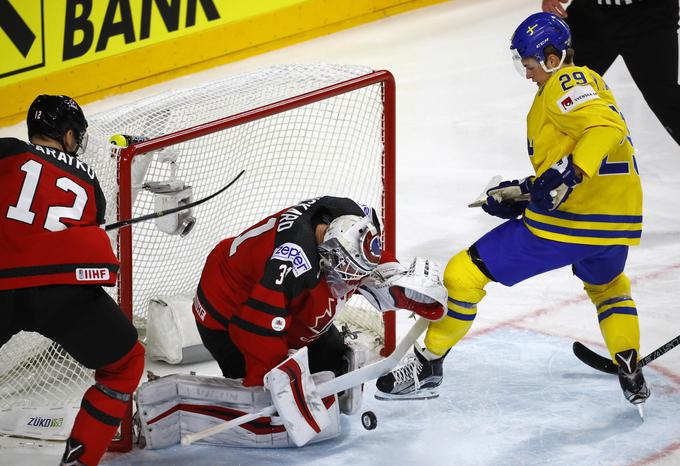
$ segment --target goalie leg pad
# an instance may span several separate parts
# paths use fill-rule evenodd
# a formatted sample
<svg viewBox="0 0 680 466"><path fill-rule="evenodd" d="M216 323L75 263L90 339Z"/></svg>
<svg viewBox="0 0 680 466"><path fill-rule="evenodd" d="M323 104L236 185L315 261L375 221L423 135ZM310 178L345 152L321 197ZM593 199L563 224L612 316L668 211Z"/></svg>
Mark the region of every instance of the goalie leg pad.
<svg viewBox="0 0 680 466"><path fill-rule="evenodd" d="M264 378L264 385L270 391L272 402L283 422L290 437L297 446L303 446L330 424L330 418L324 404L317 391L316 386L309 372L307 352L307 348L303 347L266 374Z"/></svg>
<svg viewBox="0 0 680 466"><path fill-rule="evenodd" d="M631 296L630 282L626 274L622 273L610 282L602 285L595 285L584 282L584 287L591 300L596 307L600 329L613 361L616 361L615 354L633 348L639 353L639 342L640 338L639 325L636 306Z"/></svg>
<svg viewBox="0 0 680 466"><path fill-rule="evenodd" d="M148 449L164 448L177 444L184 435L195 433L245 414L259 411L272 404L268 391L261 386L244 387L240 380L223 378L174 374L142 384L137 391L136 400L141 432L144 437ZM296 446L288 435L280 417L273 416L260 418L232 429L226 430L195 443L231 447L280 448ZM341 433L338 404L335 395L323 399L330 418L329 426L309 442L313 443L336 437ZM330 372L320 372L312 376L316 385L331 379L335 376Z"/></svg>
<svg viewBox="0 0 680 466"><path fill-rule="evenodd" d="M426 348L434 354L441 356L459 341L469 331L476 316L477 305L485 295L484 287L491 281L472 260L466 249L453 257L448 263L444 273L444 284L448 293L447 314L445 318L437 322L430 323L426 334L425 341Z"/></svg>

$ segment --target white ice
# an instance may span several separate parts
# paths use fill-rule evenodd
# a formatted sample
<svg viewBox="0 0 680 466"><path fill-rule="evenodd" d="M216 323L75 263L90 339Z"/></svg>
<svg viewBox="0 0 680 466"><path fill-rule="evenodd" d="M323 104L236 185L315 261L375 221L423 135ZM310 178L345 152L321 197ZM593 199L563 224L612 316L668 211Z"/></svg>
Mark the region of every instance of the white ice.
<svg viewBox="0 0 680 466"><path fill-rule="evenodd" d="M364 408L378 414L378 429L364 431L358 416L344 417L341 438L299 449L275 450L236 449L196 446L105 455L103 465L187 464L294 465L576 465L680 465L680 350L670 351L644 370L654 393L647 403L645 423L622 397L616 378L590 370L571 355L571 343L577 339L604 353L594 309L568 268L539 276L511 288L491 284L470 334L453 349L445 364L445 379L439 399L415 402L380 402L373 399L374 386L367 384ZM540 8L540 0L456 0L393 17L86 106L86 113L93 113L164 90L184 87L276 64L320 62L356 64L391 70L397 80L397 254L403 262L417 255L435 257L441 264L500 222L466 206L496 173L512 179L530 174L531 167L526 155L525 118L536 88L514 71L509 52L509 38L517 23ZM627 118L637 150L645 192L644 236L641 246L631 249L627 268L640 316L642 354L646 354L679 334L678 304L672 292L680 279L679 217L677 206L680 189L680 151L649 109L620 59L605 76ZM4 449L2 464L57 464L57 447L22 453ZM156 364L151 367L159 374L193 370L206 374L218 373L214 364L180 368ZM1 129L0 136L24 137L22 125ZM403 314L398 321L398 334L403 334L411 322Z"/></svg>

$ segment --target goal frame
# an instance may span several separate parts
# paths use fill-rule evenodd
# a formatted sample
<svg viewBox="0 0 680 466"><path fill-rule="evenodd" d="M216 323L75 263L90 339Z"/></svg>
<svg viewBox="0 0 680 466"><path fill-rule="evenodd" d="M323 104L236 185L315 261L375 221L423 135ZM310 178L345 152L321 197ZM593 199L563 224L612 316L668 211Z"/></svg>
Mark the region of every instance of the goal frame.
<svg viewBox="0 0 680 466"><path fill-rule="evenodd" d="M186 141L264 118L379 83L382 87L383 114L382 119L382 136L383 148L382 173L383 183L382 208L384 228L384 250L395 255L396 245L396 208L395 204L396 150L396 102L395 81L393 76L388 70L379 70L371 73L289 98L169 134L154 138L128 146L121 151L118 160L118 182L119 188L117 197L118 221L132 219L132 163L135 157ZM118 230L118 254L120 265L118 287L118 304L130 320L133 315L133 294L132 227L128 226ZM108 451L126 452L132 449L132 402L130 402L120 428L120 437L112 442ZM394 311L387 311L383 316L385 326L384 346L381 352L381 356L387 356L394 350L396 338Z"/></svg>

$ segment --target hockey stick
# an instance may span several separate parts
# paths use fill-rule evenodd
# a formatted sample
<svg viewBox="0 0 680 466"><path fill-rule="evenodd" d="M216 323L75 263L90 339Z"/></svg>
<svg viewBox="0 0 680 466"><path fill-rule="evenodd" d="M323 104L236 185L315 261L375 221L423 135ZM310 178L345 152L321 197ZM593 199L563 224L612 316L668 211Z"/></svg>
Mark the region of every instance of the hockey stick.
<svg viewBox="0 0 680 466"><path fill-rule="evenodd" d="M392 370L396 366L427 327L429 321L420 317L389 356L379 361L356 370L345 374L321 384L317 387L319 395L323 398L362 384L370 380L375 379ZM246 423L258 418L273 415L276 411L275 406L271 405L257 412L244 415L213 427L182 437L181 442L182 446L188 446L197 441L223 431Z"/></svg>
<svg viewBox="0 0 680 466"><path fill-rule="evenodd" d="M155 212L138 217L105 225L104 229L108 231L121 228L148 220L165 216L179 211L186 210L201 204L217 196L233 185L243 174L246 170L243 170L225 186L214 193L208 196L193 202L167 210L163 210Z"/></svg>
<svg viewBox="0 0 680 466"><path fill-rule="evenodd" d="M590 367L603 372L613 374L618 374L617 366L608 358L602 356L593 351L581 343L577 341L573 343L573 352L578 359ZM680 344L680 335L679 335L650 353L639 361L639 366L643 367Z"/></svg>

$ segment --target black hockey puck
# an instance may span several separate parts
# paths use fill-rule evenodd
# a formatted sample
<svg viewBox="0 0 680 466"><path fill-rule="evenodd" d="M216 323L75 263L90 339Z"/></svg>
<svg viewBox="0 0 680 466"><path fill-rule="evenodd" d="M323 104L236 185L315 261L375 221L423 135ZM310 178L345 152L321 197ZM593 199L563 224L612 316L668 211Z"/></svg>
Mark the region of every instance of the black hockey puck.
<svg viewBox="0 0 680 466"><path fill-rule="evenodd" d="M363 427L367 430L374 430L377 426L377 417L373 411L367 411L361 414L361 420Z"/></svg>

